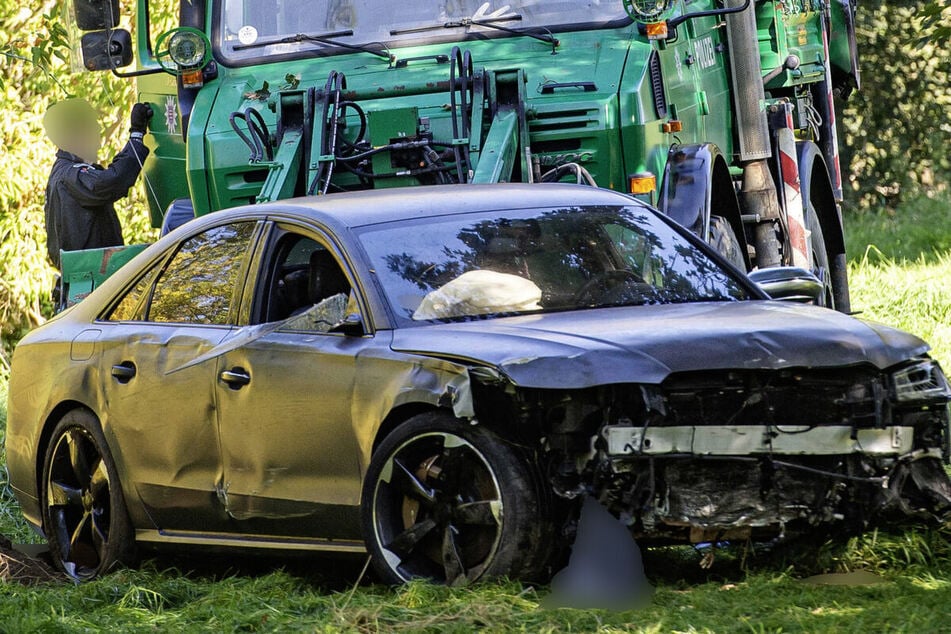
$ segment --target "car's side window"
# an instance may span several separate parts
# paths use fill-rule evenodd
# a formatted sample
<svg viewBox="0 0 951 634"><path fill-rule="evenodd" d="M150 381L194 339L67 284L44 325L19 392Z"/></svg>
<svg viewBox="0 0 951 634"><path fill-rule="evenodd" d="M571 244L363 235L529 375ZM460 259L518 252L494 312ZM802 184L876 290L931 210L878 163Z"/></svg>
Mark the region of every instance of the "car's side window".
<svg viewBox="0 0 951 634"><path fill-rule="evenodd" d="M280 327L284 330L327 332L347 314L351 295L351 285L346 275L332 252L323 244L307 236L285 231L279 238L268 264L266 274L262 276L266 288L259 295L263 301L262 321L287 321Z"/></svg>
<svg viewBox="0 0 951 634"><path fill-rule="evenodd" d="M142 321L147 304L146 300L157 273L158 268L154 267L141 277L131 289L126 293L108 316L107 319L111 321Z"/></svg>
<svg viewBox="0 0 951 634"><path fill-rule="evenodd" d="M201 324L226 324L236 288L241 280L239 276L246 256L250 250L250 243L255 226L254 222L242 222L213 228L184 241L178 251L159 276L155 286L146 319L150 321L161 322Z"/></svg>

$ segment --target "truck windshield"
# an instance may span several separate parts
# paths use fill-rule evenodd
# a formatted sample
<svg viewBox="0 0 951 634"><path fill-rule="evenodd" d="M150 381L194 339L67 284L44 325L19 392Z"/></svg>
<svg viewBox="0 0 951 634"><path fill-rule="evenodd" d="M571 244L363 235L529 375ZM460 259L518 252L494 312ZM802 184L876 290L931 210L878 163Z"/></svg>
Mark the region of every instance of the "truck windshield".
<svg viewBox="0 0 951 634"><path fill-rule="evenodd" d="M378 43L393 46L426 39L462 39L468 34L496 37L511 33L492 27L498 24L514 31L543 32L547 29L557 30L560 25L600 25L627 19L620 0L406 0L395 4L390 0L222 0L218 5L215 28L218 49L228 62L238 62L262 56L312 54L315 49L326 48L343 53L354 49L335 48L335 45L351 47ZM337 42L329 42L298 35L334 35Z"/></svg>

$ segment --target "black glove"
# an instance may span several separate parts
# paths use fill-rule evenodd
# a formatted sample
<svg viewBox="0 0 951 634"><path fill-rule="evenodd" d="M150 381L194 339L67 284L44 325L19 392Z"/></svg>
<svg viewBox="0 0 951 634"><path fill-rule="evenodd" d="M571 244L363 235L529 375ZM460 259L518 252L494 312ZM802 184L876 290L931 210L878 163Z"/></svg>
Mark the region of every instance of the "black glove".
<svg viewBox="0 0 951 634"><path fill-rule="evenodd" d="M131 124L130 126L131 132L136 132L145 133L149 121L153 115L153 110L149 104L143 103L135 103L132 109L131 116Z"/></svg>

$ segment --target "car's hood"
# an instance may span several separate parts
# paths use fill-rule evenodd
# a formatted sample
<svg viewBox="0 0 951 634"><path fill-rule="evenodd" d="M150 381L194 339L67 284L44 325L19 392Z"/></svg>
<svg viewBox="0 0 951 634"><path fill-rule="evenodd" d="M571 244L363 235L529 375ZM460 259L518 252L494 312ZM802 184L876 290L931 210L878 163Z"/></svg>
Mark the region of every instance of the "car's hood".
<svg viewBox="0 0 951 634"><path fill-rule="evenodd" d="M397 351L459 359L495 367L520 386L546 388L582 388L600 384L630 382L659 383L671 373L696 370L735 369L777 369L787 367L831 367L870 363L882 369L928 350L927 344L913 335L881 325L870 324L828 309L771 301L688 304L602 309L482 320L399 329L394 334L392 347Z"/></svg>

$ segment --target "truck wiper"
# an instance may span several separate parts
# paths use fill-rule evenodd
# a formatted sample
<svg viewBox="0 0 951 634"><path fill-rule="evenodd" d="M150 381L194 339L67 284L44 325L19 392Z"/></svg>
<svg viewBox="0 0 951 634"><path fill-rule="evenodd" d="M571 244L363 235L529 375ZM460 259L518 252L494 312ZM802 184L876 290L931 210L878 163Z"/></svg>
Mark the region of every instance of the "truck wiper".
<svg viewBox="0 0 951 634"><path fill-rule="evenodd" d="M374 49L367 45L352 44L339 41L337 38L350 36L354 36L354 30L346 30L317 34L300 33L293 35L279 38L263 39L247 44L234 45L233 50L244 50L278 44L299 43L310 42L345 48L369 53L388 60L392 62L392 55Z"/></svg>
<svg viewBox="0 0 951 634"><path fill-rule="evenodd" d="M398 35L412 33L417 33L436 30L477 26L482 26L514 34L527 36L551 44L555 48L560 42L549 32L541 34L532 32L525 29L515 29L500 25L499 22L520 21L524 18L518 13L504 16L480 19L464 18L436 24L404 29L395 29L390 31L390 35Z"/></svg>

